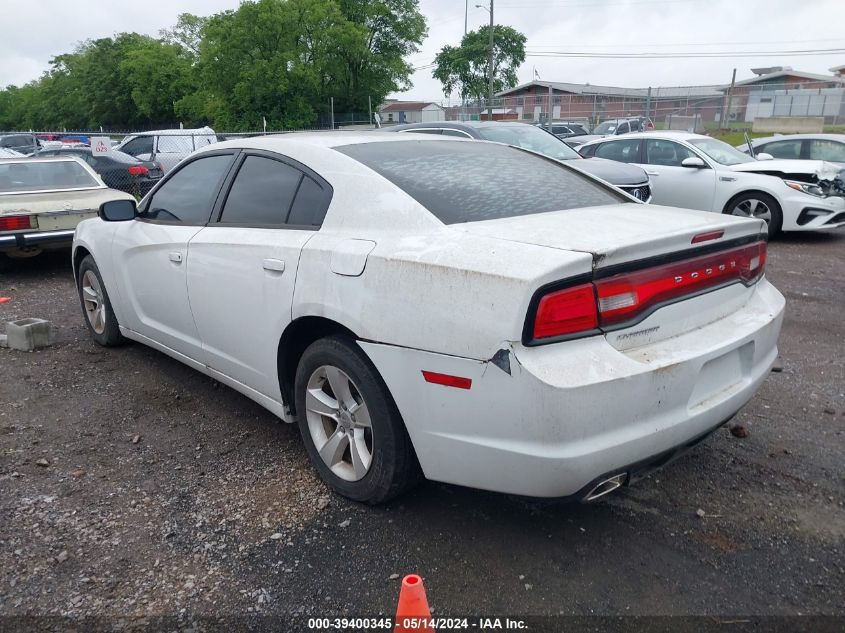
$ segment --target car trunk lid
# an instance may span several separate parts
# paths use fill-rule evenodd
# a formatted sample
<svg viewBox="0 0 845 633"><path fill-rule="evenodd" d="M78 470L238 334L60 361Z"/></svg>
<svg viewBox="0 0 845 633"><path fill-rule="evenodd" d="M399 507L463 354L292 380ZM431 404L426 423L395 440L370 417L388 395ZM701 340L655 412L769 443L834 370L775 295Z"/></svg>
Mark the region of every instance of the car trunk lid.
<svg viewBox="0 0 845 633"><path fill-rule="evenodd" d="M473 234L559 249L590 253L593 257L595 270L634 261L643 260L714 243L725 243L740 238L759 235L765 231L765 222L758 220L752 220L714 213L632 203L628 204L592 207L494 220L451 225L453 229ZM704 234L714 234L722 231L719 236L693 243L693 239Z"/></svg>

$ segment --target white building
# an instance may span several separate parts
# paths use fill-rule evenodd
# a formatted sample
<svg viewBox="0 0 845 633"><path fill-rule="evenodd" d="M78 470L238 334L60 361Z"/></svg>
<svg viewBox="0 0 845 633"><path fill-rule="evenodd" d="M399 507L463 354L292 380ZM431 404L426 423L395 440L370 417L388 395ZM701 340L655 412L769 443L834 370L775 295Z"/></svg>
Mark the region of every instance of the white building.
<svg viewBox="0 0 845 633"><path fill-rule="evenodd" d="M432 102L423 102L395 101L383 105L379 111L381 116L382 123L387 124L431 122L445 120L445 110L437 104Z"/></svg>

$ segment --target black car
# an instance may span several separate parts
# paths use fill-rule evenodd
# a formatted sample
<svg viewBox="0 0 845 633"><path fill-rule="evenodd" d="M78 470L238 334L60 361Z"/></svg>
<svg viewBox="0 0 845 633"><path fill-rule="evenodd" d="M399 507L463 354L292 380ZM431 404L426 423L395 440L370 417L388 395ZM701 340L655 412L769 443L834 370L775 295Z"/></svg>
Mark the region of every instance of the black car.
<svg viewBox="0 0 845 633"><path fill-rule="evenodd" d="M503 143L537 152L558 160L573 161L573 165L582 171L606 181L638 199L648 203L651 197L650 181L645 171L641 167L598 158L584 158L560 139L545 130L530 124L504 121L483 122L479 121L439 121L435 122L397 125L383 128L385 132L439 134L443 135L491 141Z"/></svg>
<svg viewBox="0 0 845 633"><path fill-rule="evenodd" d="M153 161L143 161L120 151L112 150L104 155L94 155L90 147L79 145L66 147L47 148L39 152L37 156L75 156L87 162L101 177L107 186L116 189L135 195L145 195L163 176L161 165Z"/></svg>
<svg viewBox="0 0 845 633"><path fill-rule="evenodd" d="M550 131L547 123L535 123L535 126L550 132L559 138L563 139L571 137L587 135L590 133L585 124L577 122L563 121L552 121Z"/></svg>

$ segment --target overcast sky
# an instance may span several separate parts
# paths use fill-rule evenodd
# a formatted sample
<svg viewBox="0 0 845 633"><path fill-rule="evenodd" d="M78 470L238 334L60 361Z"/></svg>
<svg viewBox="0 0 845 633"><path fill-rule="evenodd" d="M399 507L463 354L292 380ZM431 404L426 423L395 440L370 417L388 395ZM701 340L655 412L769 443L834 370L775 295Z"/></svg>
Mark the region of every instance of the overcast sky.
<svg viewBox="0 0 845 633"><path fill-rule="evenodd" d="M803 49L845 49L845 0L495 0L496 23L509 25L526 34L528 51L544 50L613 53L775 51ZM52 56L71 50L78 41L129 31L157 35L159 30L173 25L179 13L188 12L204 15L239 6L239 0L146 0L142 2L120 2L101 0L0 0L4 26L0 46L0 85L21 84L38 77L46 69ZM830 67L845 64L845 53L819 56L789 56L692 59L611 59L528 57L519 71L520 82L530 81L535 67L541 79L631 87L716 84L729 82L732 68L736 67L738 80L752 76L749 68L782 65L826 75ZM415 67L431 63L438 50L446 44L458 44L464 30L464 0L421 0L421 7L429 22L429 34L420 51L409 59ZM431 77L431 68L414 72L414 86L403 98L442 100L441 85ZM471 31L489 20L487 10L474 7L489 0L469 0L468 26Z"/></svg>

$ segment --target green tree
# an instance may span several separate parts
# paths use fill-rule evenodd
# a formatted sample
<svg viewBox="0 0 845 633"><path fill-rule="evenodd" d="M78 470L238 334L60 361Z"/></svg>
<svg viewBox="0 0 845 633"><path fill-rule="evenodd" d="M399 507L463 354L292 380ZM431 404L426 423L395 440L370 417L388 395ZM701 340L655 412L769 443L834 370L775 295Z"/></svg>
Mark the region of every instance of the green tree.
<svg viewBox="0 0 845 633"><path fill-rule="evenodd" d="M202 30L208 19L188 13L183 13L178 16L177 23L172 29L162 29L160 32L161 40L166 43L178 45L184 50L186 55L193 60L197 60L199 53L199 48L202 37Z"/></svg>
<svg viewBox="0 0 845 633"><path fill-rule="evenodd" d="M435 58L434 78L441 82L445 94L450 95L455 92L463 98L483 99L488 93L489 80L488 69L489 41L490 26L485 26L466 34L458 47L448 45L442 48ZM516 71L525 59L525 48L526 38L523 34L508 26L495 25L494 30L493 65L494 93L516 86L518 82Z"/></svg>
<svg viewBox="0 0 845 633"><path fill-rule="evenodd" d="M122 80L130 90L130 95L139 115L149 123L159 122L171 124L177 120L175 105L186 96L196 91L196 79L191 57L182 46L151 39L127 51L119 66Z"/></svg>

